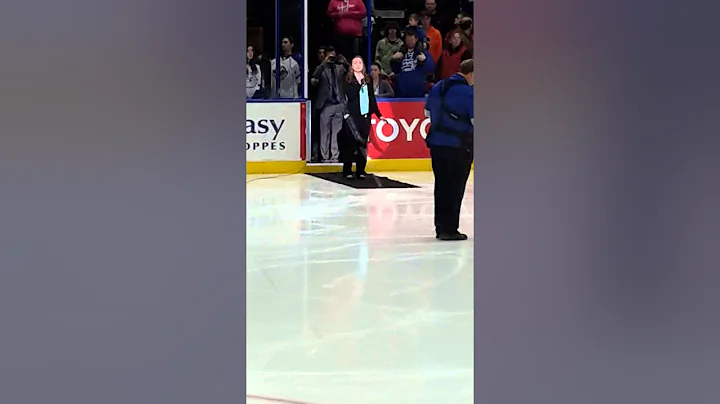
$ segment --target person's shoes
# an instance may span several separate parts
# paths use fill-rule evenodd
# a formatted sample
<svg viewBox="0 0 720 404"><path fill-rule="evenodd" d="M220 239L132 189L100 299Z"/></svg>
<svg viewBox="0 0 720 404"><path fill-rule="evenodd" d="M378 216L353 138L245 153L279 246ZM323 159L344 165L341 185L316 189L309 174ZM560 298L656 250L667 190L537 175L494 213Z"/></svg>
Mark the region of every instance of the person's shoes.
<svg viewBox="0 0 720 404"><path fill-rule="evenodd" d="M343 173L343 175L346 179L350 180L354 178L354 175L351 173Z"/></svg>
<svg viewBox="0 0 720 404"><path fill-rule="evenodd" d="M463 241L468 239L468 236L464 234L458 232L453 234L447 233L443 233L436 236L436 238L442 241Z"/></svg>
<svg viewBox="0 0 720 404"><path fill-rule="evenodd" d="M363 180L367 178L367 174L363 172L356 174L359 179Z"/></svg>

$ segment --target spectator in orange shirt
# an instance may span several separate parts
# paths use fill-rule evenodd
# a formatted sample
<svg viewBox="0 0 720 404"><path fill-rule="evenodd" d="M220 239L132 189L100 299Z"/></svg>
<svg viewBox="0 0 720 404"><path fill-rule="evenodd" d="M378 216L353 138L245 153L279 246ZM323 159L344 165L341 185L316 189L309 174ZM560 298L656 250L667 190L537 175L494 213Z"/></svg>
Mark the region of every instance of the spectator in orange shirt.
<svg viewBox="0 0 720 404"><path fill-rule="evenodd" d="M421 22L426 33L427 38L429 42L429 47L428 51L433 59L434 62L438 62L443 51L443 38L441 32L436 28L431 25L431 21L432 17L430 13L425 10L421 15Z"/></svg>

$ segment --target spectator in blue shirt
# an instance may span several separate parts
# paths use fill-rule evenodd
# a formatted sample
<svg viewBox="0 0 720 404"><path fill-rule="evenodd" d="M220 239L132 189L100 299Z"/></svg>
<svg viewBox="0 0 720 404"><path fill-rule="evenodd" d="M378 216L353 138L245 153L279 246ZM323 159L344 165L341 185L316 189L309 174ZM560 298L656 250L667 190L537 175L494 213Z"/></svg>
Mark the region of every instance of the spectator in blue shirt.
<svg viewBox="0 0 720 404"><path fill-rule="evenodd" d="M411 29L405 32L404 40L405 42L404 52L400 51L394 54L391 63L391 67L396 76L395 80L396 84L396 97L403 98L423 98L427 92L428 85L427 78L428 74L433 74L435 67L435 63L428 51L424 50L419 52L414 49L418 40L415 31Z"/></svg>
<svg viewBox="0 0 720 404"><path fill-rule="evenodd" d="M459 232L460 210L473 160L474 101L473 90L473 78L474 64L472 58L461 62L460 72L434 85L426 99L425 113L430 119L430 130L426 140L430 150L432 167L435 178L434 193L436 238L443 240L467 240L468 236Z"/></svg>
<svg viewBox="0 0 720 404"><path fill-rule="evenodd" d="M428 50L427 41L427 37L425 29L421 23L421 15L416 13L409 16L408 24L405 28L404 32L407 32L413 29L415 33L418 40L415 46L416 51L424 50Z"/></svg>

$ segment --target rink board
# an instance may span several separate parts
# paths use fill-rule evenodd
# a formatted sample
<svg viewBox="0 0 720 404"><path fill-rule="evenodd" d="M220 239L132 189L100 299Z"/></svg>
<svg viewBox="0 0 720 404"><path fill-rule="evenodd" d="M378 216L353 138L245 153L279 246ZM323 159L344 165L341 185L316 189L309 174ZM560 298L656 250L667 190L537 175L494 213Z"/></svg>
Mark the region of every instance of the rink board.
<svg viewBox="0 0 720 404"><path fill-rule="evenodd" d="M340 165L307 164L307 151L310 147L310 116L311 106L309 101L273 100L253 101L247 103L246 132L247 137L246 168L248 174L287 174L311 172L329 172L340 171ZM378 101L380 110L385 120L372 119L372 128L368 150L368 171L430 171L431 167L428 150L425 141L430 122L424 115L424 99L385 99Z"/></svg>
<svg viewBox="0 0 720 404"><path fill-rule="evenodd" d="M341 166L338 164L308 164L303 161L298 161L294 162L247 162L246 165L247 174L287 174L341 172ZM384 160L369 160L367 170L371 172L394 172L431 171L430 159L386 159Z"/></svg>

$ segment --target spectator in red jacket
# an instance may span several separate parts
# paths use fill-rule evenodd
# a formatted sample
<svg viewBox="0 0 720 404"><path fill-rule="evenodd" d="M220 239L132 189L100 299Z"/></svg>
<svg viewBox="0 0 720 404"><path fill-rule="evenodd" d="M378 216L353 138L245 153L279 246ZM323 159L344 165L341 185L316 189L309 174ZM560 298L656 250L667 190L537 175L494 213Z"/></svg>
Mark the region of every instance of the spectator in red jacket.
<svg viewBox="0 0 720 404"><path fill-rule="evenodd" d="M334 23L334 29L337 41L336 51L341 54L351 57L360 53L360 42L363 32L362 20L367 17L367 10L364 4L363 0L330 0L328 7L327 13Z"/></svg>
<svg viewBox="0 0 720 404"><path fill-rule="evenodd" d="M439 61L437 65L437 75L440 80L444 80L449 78L460 70L460 66L463 61L468 59L472 59L472 49L469 49L465 41L463 41L462 32L456 31L450 36L450 44L446 46L442 53Z"/></svg>

